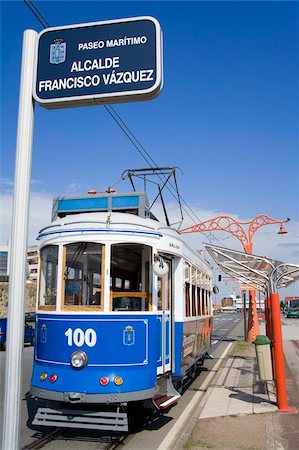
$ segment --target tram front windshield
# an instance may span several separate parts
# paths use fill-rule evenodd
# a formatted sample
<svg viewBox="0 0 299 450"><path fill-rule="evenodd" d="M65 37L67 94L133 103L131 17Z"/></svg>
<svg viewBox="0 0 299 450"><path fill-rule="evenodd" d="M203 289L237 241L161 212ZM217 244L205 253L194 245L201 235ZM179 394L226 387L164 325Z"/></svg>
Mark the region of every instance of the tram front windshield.
<svg viewBox="0 0 299 450"><path fill-rule="evenodd" d="M47 310L54 310L57 306L57 292L61 293L61 308L65 310L92 310L104 311L104 294L107 301L105 311L108 307L108 294L109 296L109 311L150 311L152 307L152 247L143 244L129 243L115 244L111 246L110 273L110 292L104 293L105 277L109 276L109 271L105 261L105 244L90 242L76 242L64 245L60 253L58 245L51 245L44 247L41 251L41 265L39 289L39 308ZM61 287L58 286L58 270L62 271Z"/></svg>
<svg viewBox="0 0 299 450"><path fill-rule="evenodd" d="M102 245L97 243L81 243L66 244L66 262L64 274L65 292L64 305L101 305L101 299L102 249Z"/></svg>

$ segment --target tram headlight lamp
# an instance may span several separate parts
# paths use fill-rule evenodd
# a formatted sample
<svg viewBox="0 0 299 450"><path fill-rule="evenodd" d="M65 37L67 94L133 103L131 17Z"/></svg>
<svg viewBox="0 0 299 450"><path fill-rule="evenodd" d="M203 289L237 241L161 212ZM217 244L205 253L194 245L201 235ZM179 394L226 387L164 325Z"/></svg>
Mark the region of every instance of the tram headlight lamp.
<svg viewBox="0 0 299 450"><path fill-rule="evenodd" d="M157 277L163 277L167 275L169 271L169 266L165 260L160 256L156 256L155 261L153 265L153 271Z"/></svg>
<svg viewBox="0 0 299 450"><path fill-rule="evenodd" d="M88 360L86 353L80 350L76 350L71 356L71 360L70 360L72 367L77 368L75 369L80 369L84 368L87 364Z"/></svg>

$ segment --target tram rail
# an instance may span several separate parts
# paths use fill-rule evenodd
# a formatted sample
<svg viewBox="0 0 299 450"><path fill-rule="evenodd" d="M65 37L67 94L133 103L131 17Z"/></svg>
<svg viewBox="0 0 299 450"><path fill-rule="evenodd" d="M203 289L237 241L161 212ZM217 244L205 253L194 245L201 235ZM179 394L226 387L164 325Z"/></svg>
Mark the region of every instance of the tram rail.
<svg viewBox="0 0 299 450"><path fill-rule="evenodd" d="M96 442L103 445L102 450L113 450L124 444L125 440L129 437L129 433L122 434L119 436L110 436L106 435L100 436L78 436L66 435L71 431L66 428L57 428L56 430L52 431L41 436L36 438L36 440L22 448L22 450L37 450L44 447L51 442L55 440L62 440L69 441L73 440L85 442L85 443L92 442Z"/></svg>
<svg viewBox="0 0 299 450"><path fill-rule="evenodd" d="M60 428L42 435L40 438L38 438L33 442L29 444L22 448L22 450L37 450L43 447L50 442L56 439L56 437L62 433L64 429Z"/></svg>

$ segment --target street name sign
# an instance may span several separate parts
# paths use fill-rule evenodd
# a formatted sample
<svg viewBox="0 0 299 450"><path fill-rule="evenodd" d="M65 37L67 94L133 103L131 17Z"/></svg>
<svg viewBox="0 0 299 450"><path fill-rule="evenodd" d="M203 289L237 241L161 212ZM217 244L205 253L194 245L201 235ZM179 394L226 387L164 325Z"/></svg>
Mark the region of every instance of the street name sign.
<svg viewBox="0 0 299 450"><path fill-rule="evenodd" d="M49 109L135 101L151 99L159 95L163 84L162 61L162 35L160 26L157 20L148 16L89 23L44 29L38 36L36 48L36 70L33 88L34 99L42 106Z"/></svg>

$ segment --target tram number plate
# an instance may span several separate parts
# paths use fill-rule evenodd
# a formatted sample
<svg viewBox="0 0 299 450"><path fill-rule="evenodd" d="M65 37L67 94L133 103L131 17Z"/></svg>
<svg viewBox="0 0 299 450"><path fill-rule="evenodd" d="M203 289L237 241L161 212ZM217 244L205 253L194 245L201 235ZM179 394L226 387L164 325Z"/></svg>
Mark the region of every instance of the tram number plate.
<svg viewBox="0 0 299 450"><path fill-rule="evenodd" d="M94 347L96 345L97 339L97 335L94 329L88 328L85 332L81 329L77 327L74 331L72 328L67 328L69 329L65 332L65 337L66 335L67 339L68 346L72 346L74 345L78 347L82 347L85 344L90 347Z"/></svg>

